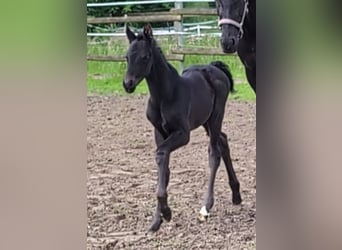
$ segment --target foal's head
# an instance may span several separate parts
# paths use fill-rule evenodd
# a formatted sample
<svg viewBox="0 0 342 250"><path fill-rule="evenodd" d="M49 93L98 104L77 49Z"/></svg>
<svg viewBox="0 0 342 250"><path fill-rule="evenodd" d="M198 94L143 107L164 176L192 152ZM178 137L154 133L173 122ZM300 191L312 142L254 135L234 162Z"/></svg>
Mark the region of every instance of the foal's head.
<svg viewBox="0 0 342 250"><path fill-rule="evenodd" d="M149 75L152 67L153 61L152 53L154 40L153 39L152 28L149 24L144 27L143 31L136 36L127 26L126 30L126 34L130 44L126 57L127 61L127 69L125 77L123 81L123 85L127 93L133 93L136 87L145 77Z"/></svg>
<svg viewBox="0 0 342 250"><path fill-rule="evenodd" d="M248 11L248 0L216 0L217 11L219 18L219 25L222 31L221 40L222 49L226 53L234 53L237 49L239 39L242 37L243 33L242 26L244 22L246 15Z"/></svg>

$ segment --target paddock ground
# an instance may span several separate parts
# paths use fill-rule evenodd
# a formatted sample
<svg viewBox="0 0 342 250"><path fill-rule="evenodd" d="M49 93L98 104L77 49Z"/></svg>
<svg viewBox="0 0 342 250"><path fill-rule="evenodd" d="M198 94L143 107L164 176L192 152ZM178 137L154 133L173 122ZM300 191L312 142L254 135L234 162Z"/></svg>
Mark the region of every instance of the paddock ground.
<svg viewBox="0 0 342 250"><path fill-rule="evenodd" d="M243 203L237 206L232 204L227 175L222 162L216 178L215 193L215 203L207 223L200 223L197 219L207 186L208 174L208 158L207 151L208 139L202 127L192 132L190 143L172 154L170 164L169 204L173 214L171 222L162 224L161 228L156 234L144 236L149 227L156 204L156 194L157 170L154 158L155 149L152 126L148 122L145 116L147 96L131 95L133 96L89 96L87 112L88 121L87 140L88 157L87 162L87 211L88 217L87 240L87 249L235 249L256 249L256 243L256 107L255 102L249 102L233 100L228 102L222 131L228 134L233 162L241 187Z"/></svg>

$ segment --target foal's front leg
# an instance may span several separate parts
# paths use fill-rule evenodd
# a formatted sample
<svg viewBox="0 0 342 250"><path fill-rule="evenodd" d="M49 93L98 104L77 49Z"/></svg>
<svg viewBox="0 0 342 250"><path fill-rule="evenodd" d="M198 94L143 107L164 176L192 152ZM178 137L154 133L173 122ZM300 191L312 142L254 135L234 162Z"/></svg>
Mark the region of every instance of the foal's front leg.
<svg viewBox="0 0 342 250"><path fill-rule="evenodd" d="M180 147L186 145L189 141L190 131L184 130L179 130L170 134L170 135L167 139L163 141L158 145L160 136L159 132L155 132L157 146L156 157L156 162L158 166L158 177L157 194L157 198L158 202L155 214L149 231L155 232L155 231L159 230L163 217L166 221L170 221L172 216L171 211L168 205L167 196L167 188L169 181L170 170L169 169L169 163L170 153Z"/></svg>

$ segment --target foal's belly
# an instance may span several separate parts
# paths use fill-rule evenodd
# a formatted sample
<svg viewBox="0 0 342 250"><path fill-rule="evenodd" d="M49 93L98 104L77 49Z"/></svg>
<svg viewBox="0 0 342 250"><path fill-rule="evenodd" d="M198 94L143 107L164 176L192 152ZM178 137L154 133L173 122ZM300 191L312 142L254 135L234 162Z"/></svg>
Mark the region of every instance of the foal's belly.
<svg viewBox="0 0 342 250"><path fill-rule="evenodd" d="M195 88L191 96L190 109L190 125L191 129L194 129L206 123L210 117L213 108L214 102L214 96L210 88L209 88L205 86L200 88L198 85L199 88Z"/></svg>

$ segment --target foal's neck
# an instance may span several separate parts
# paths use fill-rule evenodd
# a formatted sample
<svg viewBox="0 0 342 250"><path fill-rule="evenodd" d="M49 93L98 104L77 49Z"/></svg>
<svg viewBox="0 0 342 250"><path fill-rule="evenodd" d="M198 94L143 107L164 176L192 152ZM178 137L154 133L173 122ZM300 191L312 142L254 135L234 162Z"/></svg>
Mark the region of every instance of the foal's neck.
<svg viewBox="0 0 342 250"><path fill-rule="evenodd" d="M155 46L152 53L153 55L153 63L150 74L146 78L150 94L152 101L159 102L163 100L171 98L173 94L179 76L175 68L174 68L169 64L159 48Z"/></svg>

